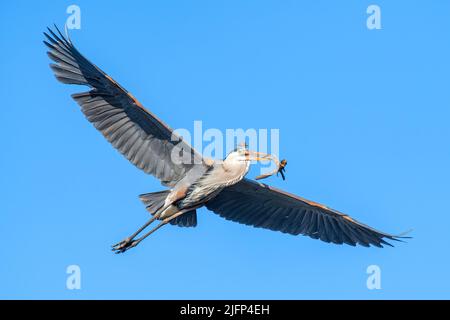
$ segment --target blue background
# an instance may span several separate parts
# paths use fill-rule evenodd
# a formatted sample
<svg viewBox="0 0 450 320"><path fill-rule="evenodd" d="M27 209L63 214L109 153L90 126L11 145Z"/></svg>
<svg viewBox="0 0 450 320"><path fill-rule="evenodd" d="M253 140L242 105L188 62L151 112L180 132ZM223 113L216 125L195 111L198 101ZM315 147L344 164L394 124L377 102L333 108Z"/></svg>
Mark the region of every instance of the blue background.
<svg viewBox="0 0 450 320"><path fill-rule="evenodd" d="M227 1L76 1L82 12L81 30L73 30L70 36L81 52L132 92L147 107L173 127L192 128L193 120L202 120L204 128L280 128L280 155L289 160L286 182L272 177L269 183L344 212L380 230L397 233L413 228L413 240L384 249L329 245L306 237L296 237L231 223L201 208L198 228L185 229L168 226L125 255L114 255L108 247L133 231L149 217L136 195L162 189L158 181L130 165L84 118L69 94L85 90L56 82L49 67L42 33L49 24L64 25L69 1L31 3L20 1L3 2L0 16L1 48L0 55L1 121L0 238L2 244L0 266L0 298L87 298L289 298L371 298L449 298L449 159L450 1L237 1ZM66 290L66 268L73 263L81 267L82 290ZM368 30L366 8L374 2L382 9L382 30ZM366 268L373 263L381 267L381 290L366 289Z"/></svg>

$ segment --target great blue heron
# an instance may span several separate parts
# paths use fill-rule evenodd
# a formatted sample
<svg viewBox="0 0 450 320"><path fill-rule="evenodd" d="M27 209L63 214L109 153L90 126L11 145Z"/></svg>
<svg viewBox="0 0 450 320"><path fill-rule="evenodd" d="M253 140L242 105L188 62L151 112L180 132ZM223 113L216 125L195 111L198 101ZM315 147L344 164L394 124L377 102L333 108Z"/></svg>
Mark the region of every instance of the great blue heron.
<svg viewBox="0 0 450 320"><path fill-rule="evenodd" d="M116 253L123 252L135 246L152 233L168 223L184 227L192 227L197 225L196 209L204 206L226 219L249 225L296 235L300 234L331 243L380 247L391 244L385 240L398 240L402 237L378 231L353 219L347 215L325 206L245 178L252 160L267 160L270 156L250 151L242 145L228 155L223 162L207 160L140 103L126 90L109 76L85 58L63 34L56 28L58 35L49 28L44 42L49 49L48 55L56 64L50 65L57 79L63 83L89 86L92 90L72 95L89 121L103 134L106 139L137 167L159 179L168 190L139 195L153 217L128 238L112 246ZM139 238L136 237L155 220L161 221L157 226ZM173 161L173 154L178 155L190 161Z"/></svg>

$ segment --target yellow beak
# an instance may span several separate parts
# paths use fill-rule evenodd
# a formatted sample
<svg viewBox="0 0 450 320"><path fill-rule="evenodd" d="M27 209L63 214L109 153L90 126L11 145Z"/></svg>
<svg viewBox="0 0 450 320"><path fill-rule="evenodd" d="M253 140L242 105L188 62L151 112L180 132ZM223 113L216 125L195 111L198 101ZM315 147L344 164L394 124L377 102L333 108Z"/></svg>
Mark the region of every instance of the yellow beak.
<svg viewBox="0 0 450 320"><path fill-rule="evenodd" d="M246 156L246 160L251 161L270 161L274 160L274 157L272 155L264 153L252 151L246 151L245 156Z"/></svg>

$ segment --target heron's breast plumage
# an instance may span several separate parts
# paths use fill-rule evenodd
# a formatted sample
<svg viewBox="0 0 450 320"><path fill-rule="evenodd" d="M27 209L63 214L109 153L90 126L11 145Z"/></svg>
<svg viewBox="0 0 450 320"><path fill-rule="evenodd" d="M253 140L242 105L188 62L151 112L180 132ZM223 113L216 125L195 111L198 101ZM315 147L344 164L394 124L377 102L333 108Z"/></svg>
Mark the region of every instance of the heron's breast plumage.
<svg viewBox="0 0 450 320"><path fill-rule="evenodd" d="M185 208L207 202L214 197L225 188L234 184L242 180L247 173L250 165L246 162L243 162L231 167L224 164L216 164L190 187L185 198L178 203L178 207Z"/></svg>

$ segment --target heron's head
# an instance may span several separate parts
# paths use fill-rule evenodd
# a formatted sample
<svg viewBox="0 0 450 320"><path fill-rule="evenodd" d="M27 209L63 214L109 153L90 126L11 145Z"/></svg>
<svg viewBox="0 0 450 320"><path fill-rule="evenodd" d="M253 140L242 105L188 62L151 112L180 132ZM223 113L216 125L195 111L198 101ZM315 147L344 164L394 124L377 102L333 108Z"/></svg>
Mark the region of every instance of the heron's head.
<svg viewBox="0 0 450 320"><path fill-rule="evenodd" d="M240 144L236 149L228 154L223 163L223 165L226 171L236 174L240 179L248 173L251 161L273 161L273 156L264 153L252 151L248 150L246 144Z"/></svg>
<svg viewBox="0 0 450 320"><path fill-rule="evenodd" d="M247 158L248 153L247 146L245 143L241 143L232 151L226 156L225 161L230 162L238 162L247 161L246 156Z"/></svg>
<svg viewBox="0 0 450 320"><path fill-rule="evenodd" d="M260 161L271 160L267 158L267 157L271 156L270 155L263 153L258 152L250 151L245 143L242 143L238 145L236 149L229 153L226 158L225 161L230 162L235 162L233 161L240 162Z"/></svg>

